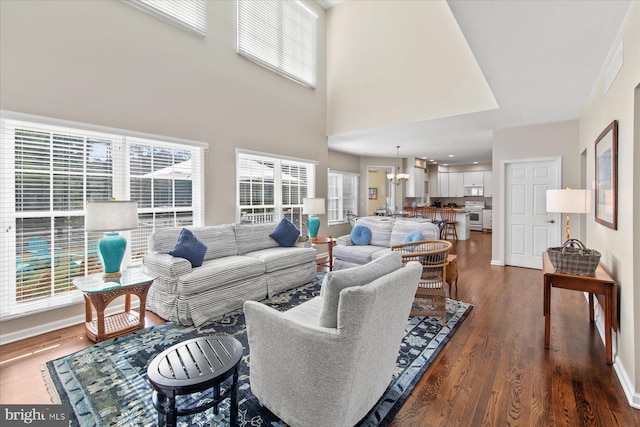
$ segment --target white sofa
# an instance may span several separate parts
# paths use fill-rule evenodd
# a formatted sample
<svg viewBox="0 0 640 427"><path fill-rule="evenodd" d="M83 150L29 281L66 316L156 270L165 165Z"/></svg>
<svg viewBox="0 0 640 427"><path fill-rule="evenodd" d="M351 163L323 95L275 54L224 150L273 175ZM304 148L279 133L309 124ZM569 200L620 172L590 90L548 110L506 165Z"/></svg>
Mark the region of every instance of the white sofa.
<svg viewBox="0 0 640 427"><path fill-rule="evenodd" d="M269 235L277 226L276 222L264 224L234 224L189 228L197 238L208 246L202 266L194 268L188 260L171 256L169 252L173 249L182 228L170 228L157 231L150 237L148 251L143 260L144 267L155 279L147 295L146 308L165 319L187 325L194 324L198 326L240 307L246 300L261 300L283 291L305 284L313 280L317 275L316 250L311 247L281 247Z"/></svg>
<svg viewBox="0 0 640 427"><path fill-rule="evenodd" d="M249 301L244 304L250 355L250 389L260 402L287 424L296 427L352 426L364 417L381 397L391 381L422 268L419 262L410 262L403 269L400 253L394 252L369 264L351 269L328 273L319 296L285 312L280 312L261 303Z"/></svg>
<svg viewBox="0 0 640 427"><path fill-rule="evenodd" d="M403 243L404 238L410 233L417 230L422 233L423 240L434 240L440 238L440 231L436 225L425 219L393 219L389 217L372 216L359 218L355 225L363 225L371 230L371 241L369 245L355 245L349 235L341 236L336 239L336 246L332 249L334 270L339 270L365 264L390 252L391 246Z"/></svg>

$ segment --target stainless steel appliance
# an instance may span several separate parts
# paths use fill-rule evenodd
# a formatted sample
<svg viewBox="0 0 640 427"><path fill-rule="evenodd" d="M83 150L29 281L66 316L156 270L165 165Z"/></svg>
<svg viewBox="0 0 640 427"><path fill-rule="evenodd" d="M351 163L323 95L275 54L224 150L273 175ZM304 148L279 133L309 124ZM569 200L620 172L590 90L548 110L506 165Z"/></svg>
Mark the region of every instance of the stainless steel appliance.
<svg viewBox="0 0 640 427"><path fill-rule="evenodd" d="M470 230L477 231L482 231L482 212L485 207L484 201L465 201L465 207L469 212L469 218Z"/></svg>

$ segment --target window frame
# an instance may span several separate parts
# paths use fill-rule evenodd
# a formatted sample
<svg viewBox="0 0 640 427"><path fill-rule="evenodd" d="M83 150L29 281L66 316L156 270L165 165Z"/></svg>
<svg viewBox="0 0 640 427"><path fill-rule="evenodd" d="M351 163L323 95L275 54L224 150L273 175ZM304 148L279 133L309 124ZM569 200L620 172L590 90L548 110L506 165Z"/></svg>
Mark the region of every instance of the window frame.
<svg viewBox="0 0 640 427"><path fill-rule="evenodd" d="M182 4L187 1L195 4L196 12L195 22L191 22L178 13L172 13L174 7L167 8L155 6L153 0L123 0L126 4L143 11L161 20L204 38L206 35L207 23L206 18L207 0L180 0L180 2L170 2L173 6Z"/></svg>
<svg viewBox="0 0 640 427"><path fill-rule="evenodd" d="M194 225L201 225L204 221L204 195L203 191L205 151L209 144L136 132L0 110L0 121L1 152L0 161L0 187L9 189L0 195L0 218L6 231L0 240L1 269L0 274L0 320L30 315L82 301L81 293L67 284L74 278L88 273L86 263L90 244L98 239L103 234L82 232L80 238L77 229L69 229L67 238L71 239L78 255L85 260L84 266L73 272L67 271L65 276L48 284L50 291L47 295L20 301L18 293L18 284L24 286L22 277L18 283L18 264L10 255L23 254L25 249L18 250L18 237L24 239L24 230L19 237L16 226L26 218L42 218L45 224L48 217L52 227L33 230L48 238L51 265L49 269L54 276L58 266L64 274L66 268L54 264L58 254L62 251L63 264L71 263L71 253L67 240L60 240L61 244L56 245L60 228L52 226L58 221L70 221L74 218L80 218L83 224L86 213L86 202L89 198L87 183L87 139L96 139L109 142L111 168L103 174L111 181L109 188L104 190L117 199L128 199L130 194L129 161L129 145L145 142L177 149L185 149L199 154L199 166L192 168L191 205ZM51 200L33 211L17 210L16 183L16 140L15 129L23 129L28 132L61 136L63 141L69 136L85 137L82 161L82 195L81 206L56 208L53 198L54 185L53 180L43 191ZM126 256L130 266L140 264L141 258L131 261L131 250L139 229L123 233L130 243ZM56 145L54 139L48 141L49 150L53 153L65 146ZM62 175L78 175L73 169L59 169ZM51 164L45 173L54 174L57 169ZM139 217L145 210L138 209ZM29 172L32 168L20 168Z"/></svg>
<svg viewBox="0 0 640 427"><path fill-rule="evenodd" d="M348 222L346 215L343 215L344 211L344 178L349 177L355 180L352 190L354 195L353 200L354 211L352 213L358 216L359 199L360 173L347 172L329 169L327 179L327 207L328 225L334 225L343 224ZM331 183L331 177L333 174L340 182L338 189L339 193L338 197L335 198L331 196L332 191L330 187ZM337 219L331 219L332 201L337 198L338 203L337 212L341 212L341 217Z"/></svg>
<svg viewBox="0 0 640 427"><path fill-rule="evenodd" d="M238 54L257 64L298 83L309 88L316 88L317 80L318 14L300 0L255 2L251 0L237 0L236 50ZM294 49L286 50L287 41L299 38L300 31L293 35L294 30L285 28L283 16L287 14L297 14L296 24L303 23L310 26L311 39L298 41ZM278 34L278 38L275 42L275 51L268 55L269 49L256 47L259 43L269 39L269 35ZM271 12L277 16L277 23L265 21L269 14L265 12ZM256 33L258 25L251 26L251 24L259 19L263 20L260 33ZM260 14L250 9L242 10L246 7L259 7L263 9ZM307 58L300 58L299 52L303 52L312 58L306 62ZM300 71L294 72L295 68L307 69L309 73ZM294 67L291 63L298 63L298 67ZM268 61L267 56L275 56ZM245 19L245 13L250 14ZM307 49L304 45L312 46Z"/></svg>
<svg viewBox="0 0 640 427"><path fill-rule="evenodd" d="M243 222L247 216L243 217L242 209L268 209L272 207L274 209L272 220L263 222L275 222L280 220L285 217L292 221L302 231L302 222L306 223L302 214L303 197L300 197L299 203L291 203L285 204L282 190L284 185L282 177L284 173L282 170L282 165L288 165L305 166L307 175L306 191L307 193L305 197L315 197L316 191L317 161L246 150L240 149L236 149L236 222ZM242 198L241 186L242 180L240 166L245 160L254 160L260 162L265 162L274 163L273 191L273 204L251 205L241 204ZM290 215L285 214L285 209L290 209ZM260 198L265 199L264 189ZM299 220L294 220L297 215ZM265 213L265 216L270 215Z"/></svg>

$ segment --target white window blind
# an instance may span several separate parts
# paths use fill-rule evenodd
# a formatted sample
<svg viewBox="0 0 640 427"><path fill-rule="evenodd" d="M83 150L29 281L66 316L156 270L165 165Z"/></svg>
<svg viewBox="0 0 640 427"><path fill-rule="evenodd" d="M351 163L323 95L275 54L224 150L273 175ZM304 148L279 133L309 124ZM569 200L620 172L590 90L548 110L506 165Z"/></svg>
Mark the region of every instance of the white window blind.
<svg viewBox="0 0 640 427"><path fill-rule="evenodd" d="M206 0L126 0L126 3L145 11L157 17L203 36L206 36Z"/></svg>
<svg viewBox="0 0 640 427"><path fill-rule="evenodd" d="M285 216L302 230L302 210L303 198L315 196L315 174L316 162L291 159L265 154L248 153L239 151L236 158L237 190L238 209L237 220L258 223L277 221Z"/></svg>
<svg viewBox="0 0 640 427"><path fill-rule="evenodd" d="M301 2L296 0L283 1L277 0L237 0L238 15L237 44L237 53L263 66L306 86L315 87L316 83L316 56L317 34L316 28L317 14L310 9Z"/></svg>
<svg viewBox="0 0 640 427"><path fill-rule="evenodd" d="M92 126L79 124L74 127L51 125L56 120L46 119L15 120L3 117L0 121L0 222L3 231L0 235L0 320L75 302L82 298L73 285L73 278L101 271L97 242L103 234L85 232L85 207L88 200L108 200L112 197L121 200L138 200L140 228L125 233L129 245L124 265L139 263L145 251L149 234L159 227L190 224L201 225L204 213L202 197L202 169L203 149L90 130ZM149 165L144 171L140 164Z"/></svg>
<svg viewBox="0 0 640 427"><path fill-rule="evenodd" d="M358 193L359 175L345 172L330 171L328 175L328 217L329 223L342 222L346 221L347 214L358 214Z"/></svg>

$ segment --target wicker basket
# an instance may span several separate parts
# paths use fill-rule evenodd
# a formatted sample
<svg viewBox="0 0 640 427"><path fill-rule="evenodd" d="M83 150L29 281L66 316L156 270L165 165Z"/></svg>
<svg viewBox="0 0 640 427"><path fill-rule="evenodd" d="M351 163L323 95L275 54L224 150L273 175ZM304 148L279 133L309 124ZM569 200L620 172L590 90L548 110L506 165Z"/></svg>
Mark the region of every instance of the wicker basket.
<svg viewBox="0 0 640 427"><path fill-rule="evenodd" d="M598 251L586 248L582 242L576 239L570 239L563 243L563 247L553 247L547 249L550 260L557 272L582 276L594 276L600 259L601 255Z"/></svg>

